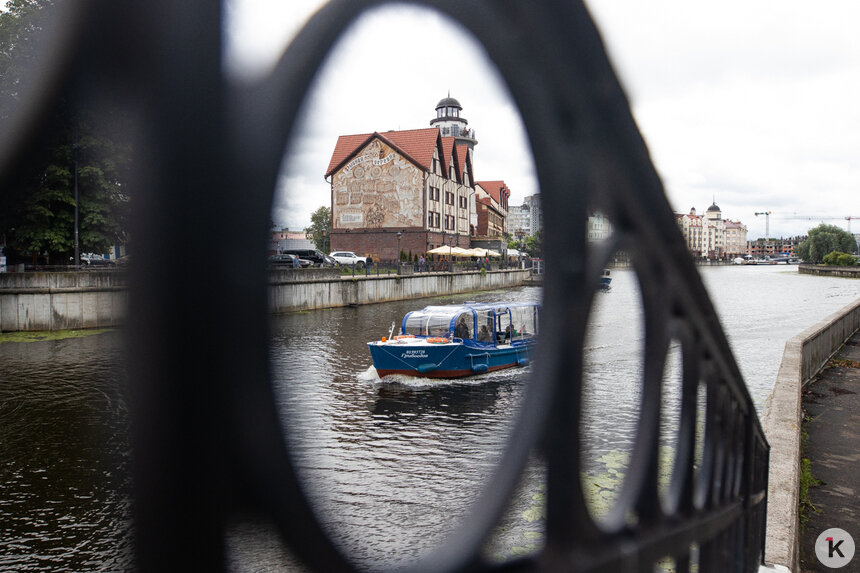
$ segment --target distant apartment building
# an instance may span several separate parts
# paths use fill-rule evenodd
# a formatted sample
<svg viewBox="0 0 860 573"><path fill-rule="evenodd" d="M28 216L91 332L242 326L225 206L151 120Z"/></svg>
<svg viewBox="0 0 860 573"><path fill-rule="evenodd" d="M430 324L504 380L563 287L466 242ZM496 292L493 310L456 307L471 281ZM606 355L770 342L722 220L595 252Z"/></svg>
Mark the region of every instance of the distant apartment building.
<svg viewBox="0 0 860 573"><path fill-rule="evenodd" d="M706 211L705 215L698 215L695 208L691 208L689 214L676 214L676 219L689 251L695 258L718 259L730 259L746 254L747 239L747 227L740 222L723 219L721 210L714 202Z"/></svg>
<svg viewBox="0 0 860 573"><path fill-rule="evenodd" d="M508 216L507 232L513 237L517 239L521 239L525 237L534 235L542 229L542 213L539 193L525 197L522 204L518 206L509 207Z"/></svg>
<svg viewBox="0 0 860 573"><path fill-rule="evenodd" d="M587 221L587 238L588 242L599 242L607 239L613 234L613 227L610 221L600 211L596 211L589 214Z"/></svg>
<svg viewBox="0 0 860 573"><path fill-rule="evenodd" d="M507 231L514 239L522 239L527 236L531 235L531 216L530 209L524 204L510 207L508 212L507 225Z"/></svg>
<svg viewBox="0 0 860 573"><path fill-rule="evenodd" d="M731 258L742 257L747 251L747 227L738 221L725 220L725 236L726 254L727 258Z"/></svg>
<svg viewBox="0 0 860 573"><path fill-rule="evenodd" d="M747 243L747 254L757 259L768 257L774 258L779 257L794 257L796 247L808 237L804 235L787 238L761 238Z"/></svg>
<svg viewBox="0 0 860 573"><path fill-rule="evenodd" d="M315 248L313 241L305 231L291 231L287 228L283 228L272 232L272 236L269 248L270 253L280 253L286 250L293 249L311 249Z"/></svg>

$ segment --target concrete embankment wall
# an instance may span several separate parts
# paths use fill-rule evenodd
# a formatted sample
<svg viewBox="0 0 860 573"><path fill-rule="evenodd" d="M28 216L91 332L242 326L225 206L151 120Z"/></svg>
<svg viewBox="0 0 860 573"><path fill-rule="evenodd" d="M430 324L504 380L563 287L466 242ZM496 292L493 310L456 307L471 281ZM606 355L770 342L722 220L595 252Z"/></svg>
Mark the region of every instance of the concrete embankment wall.
<svg viewBox="0 0 860 573"><path fill-rule="evenodd" d="M776 383L763 408L762 421L765 434L771 447L768 498L766 562L787 566L792 571L797 571L799 566L799 518L798 511L800 476L800 448L802 415L801 392L803 386L813 378L860 326L860 299L835 313L823 321L793 337L786 344Z"/></svg>
<svg viewBox="0 0 860 573"><path fill-rule="evenodd" d="M860 267L847 267L800 264L797 271L801 274L810 274L820 276L831 276L849 278L860 278Z"/></svg>
<svg viewBox="0 0 860 573"><path fill-rule="evenodd" d="M308 280L303 271L285 270L271 272L269 289L270 309L274 312L285 312L413 299L441 295L507 288L521 285L531 273L527 270L490 271L483 275L478 272L450 273L423 273L398 277L391 275L346 277L322 277Z"/></svg>
<svg viewBox="0 0 860 573"><path fill-rule="evenodd" d="M0 332L74 329L110 327L124 322L127 305L127 295L125 275L122 271L96 271L92 272L52 272L0 273Z"/></svg>
<svg viewBox="0 0 860 573"><path fill-rule="evenodd" d="M74 329L111 327L121 325L126 318L127 296L125 272L101 270L86 272L0 273L0 332ZM528 270L489 271L484 275L478 272L460 273L425 273L398 277L393 275L342 277L337 269L270 270L269 277L270 307L273 313L373 303L510 287L521 285L531 274Z"/></svg>

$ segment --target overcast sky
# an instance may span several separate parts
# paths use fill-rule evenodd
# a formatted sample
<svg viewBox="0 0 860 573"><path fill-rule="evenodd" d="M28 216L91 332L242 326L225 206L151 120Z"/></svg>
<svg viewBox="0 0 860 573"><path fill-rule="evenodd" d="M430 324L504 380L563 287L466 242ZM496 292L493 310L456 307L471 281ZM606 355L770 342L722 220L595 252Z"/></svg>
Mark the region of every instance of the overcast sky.
<svg viewBox="0 0 860 573"><path fill-rule="evenodd" d="M681 0L607 0L587 3L600 30L675 212L687 212L694 206L700 214L715 200L725 217L746 224L750 239L765 235L765 217L753 213L771 210L770 236L793 236L823 222L847 228L846 216L856 216L851 231L860 234L860 33L860 3L853 1L726 1L697 4ZM323 177L338 135L428 127L437 102L449 94L458 99L477 138L474 167L477 180L504 179L512 190L511 205L520 204L525 196L539 192L530 153L519 114L483 50L465 31L431 11L397 6L367 14L350 28L323 67L302 113L305 125L286 156L272 220L297 231L308 225L311 211L330 203L330 187ZM238 80L265 74L303 23L323 2L312 0L232 0L227 11L227 66Z"/></svg>

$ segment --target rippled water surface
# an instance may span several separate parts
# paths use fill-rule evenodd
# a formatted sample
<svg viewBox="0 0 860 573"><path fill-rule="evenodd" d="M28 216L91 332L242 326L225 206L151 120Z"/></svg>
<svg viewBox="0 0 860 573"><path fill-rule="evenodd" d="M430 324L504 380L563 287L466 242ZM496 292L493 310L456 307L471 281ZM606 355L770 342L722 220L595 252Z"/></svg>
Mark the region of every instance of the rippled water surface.
<svg viewBox="0 0 860 573"><path fill-rule="evenodd" d="M130 559L130 523L128 463L128 416L122 392L125 380L119 333L111 332L75 339L41 342L0 344L0 571L119 571L127 569Z"/></svg>
<svg viewBox="0 0 860 573"><path fill-rule="evenodd" d="M498 461L527 383L522 368L451 382L404 378L381 382L372 370L366 342L387 334L392 323L414 308L463 300L532 299L541 296L538 288L273 316L272 360L282 421L307 490L321 519L344 550L367 568L412 559L438 544L466 514ZM122 391L125 381L121 334L116 332L60 341L0 344L0 571L112 571L130 568L131 538L129 499L127 413ZM786 340L860 297L860 281L798 275L794 266L705 268L701 271L752 395L759 409L773 384ZM627 447L636 417L642 349L641 304L634 273L616 269L611 291L596 296L586 359L589 408L585 449L606 467L615 467L614 453ZM540 540L542 494L539 464L533 464L500 532L506 552L526 551ZM236 571L288 571L277 536L252 523L235 526L228 543L230 563ZM678 360L669 359L668 380Z"/></svg>

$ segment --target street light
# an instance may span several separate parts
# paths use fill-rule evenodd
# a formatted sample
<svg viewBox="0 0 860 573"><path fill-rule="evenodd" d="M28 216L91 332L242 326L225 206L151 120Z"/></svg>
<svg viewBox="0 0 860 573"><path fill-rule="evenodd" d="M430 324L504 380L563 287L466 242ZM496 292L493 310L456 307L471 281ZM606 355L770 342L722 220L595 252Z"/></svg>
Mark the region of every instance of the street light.
<svg viewBox="0 0 860 573"><path fill-rule="evenodd" d="M401 252L400 246L400 243L402 235L402 232L397 232L397 274L400 275L401 273L400 252Z"/></svg>

